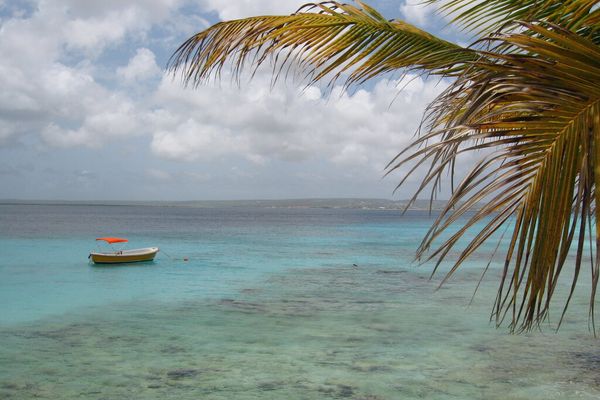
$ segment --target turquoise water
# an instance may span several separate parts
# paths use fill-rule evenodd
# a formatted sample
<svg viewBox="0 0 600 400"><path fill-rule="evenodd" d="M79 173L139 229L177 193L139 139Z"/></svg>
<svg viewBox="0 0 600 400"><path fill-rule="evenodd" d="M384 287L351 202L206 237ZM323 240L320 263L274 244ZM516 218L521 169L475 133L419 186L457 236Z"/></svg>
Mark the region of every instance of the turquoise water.
<svg viewBox="0 0 600 400"><path fill-rule="evenodd" d="M417 243L432 221L425 213L411 212L402 218L397 211L375 210L251 208L206 208L143 206L0 205L0 398L15 399L283 399L595 399L600 397L600 349L587 327L587 288L575 297L570 314L558 335L550 325L526 335L510 335L505 328L495 329L488 321L496 285L497 268L491 271L472 305L468 306L481 270L494 246L488 246L448 284L436 291L440 279L428 280L431 265L417 267L411 262ZM134 247L159 246L162 250L154 263L115 267L97 267L87 264L87 253L96 246L93 239L102 235L126 236Z"/></svg>

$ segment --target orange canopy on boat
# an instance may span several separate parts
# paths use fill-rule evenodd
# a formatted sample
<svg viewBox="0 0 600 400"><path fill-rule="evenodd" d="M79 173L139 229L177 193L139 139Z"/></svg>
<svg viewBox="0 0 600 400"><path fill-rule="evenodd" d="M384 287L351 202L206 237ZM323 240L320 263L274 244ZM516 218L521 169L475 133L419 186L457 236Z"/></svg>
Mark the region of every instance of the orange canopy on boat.
<svg viewBox="0 0 600 400"><path fill-rule="evenodd" d="M110 244L116 243L127 242L128 242L128 240L123 238L109 237L104 237L102 238L97 238L96 241L104 241Z"/></svg>

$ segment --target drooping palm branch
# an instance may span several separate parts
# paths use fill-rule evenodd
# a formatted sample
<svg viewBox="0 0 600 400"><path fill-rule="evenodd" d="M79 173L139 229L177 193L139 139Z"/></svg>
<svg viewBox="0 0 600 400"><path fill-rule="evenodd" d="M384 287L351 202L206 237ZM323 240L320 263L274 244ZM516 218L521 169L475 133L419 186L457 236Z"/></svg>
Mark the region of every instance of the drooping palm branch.
<svg viewBox="0 0 600 400"><path fill-rule="evenodd" d="M275 77L292 64L300 67L312 81L324 79L334 81L343 73L348 73L346 84L360 83L387 72L410 69L451 77L454 83L428 108L423 131L413 144L389 163L388 174L412 162L409 175L424 165L428 170L414 198L427 188L432 188L432 196L443 181L443 174L449 171L453 177L456 163L463 154L485 149L484 155L458 185L452 188L452 196L418 249L418 256L438 260L434 272L468 230L477 224L483 227L462 251L445 280L502 226L513 227L495 307L495 319L499 324L510 313L512 329L529 329L547 318L549 305L573 243L576 247L570 296L574 291L583 264L585 238L599 239L600 210L596 209L600 169L596 167L600 152L600 50L598 46L598 0L538 1L491 0L487 2L452 0L442 2L442 12L448 12L464 27L489 35L467 48L445 41L404 22L386 19L364 3L356 1L360 7L332 2L307 5L291 16L266 16L219 23L187 40L173 55L170 66L173 71L181 71L184 81L197 85L212 74L218 74L230 60L236 75L248 64L256 66L272 61ZM591 245L592 281L590 312L592 324L599 263L598 242ZM467 222L446 240L441 235L460 218L468 215ZM486 204L479 209L474 206L481 202ZM528 22L514 23L515 18Z"/></svg>
<svg viewBox="0 0 600 400"><path fill-rule="evenodd" d="M180 70L186 83L198 84L214 73L218 74L228 62L232 62L234 71L237 75L250 59L257 66L267 61L272 61L280 67L277 73L281 72L283 66L294 64L304 68L313 81L319 81L335 71L332 81L345 72L350 72L347 83L359 83L387 72L408 68L420 69L449 75L460 70L464 64L477 59L474 52L434 36L402 21L388 21L375 10L362 3L362 9L350 5L333 2L307 4L291 16L269 16L255 17L219 23L191 37L178 48L171 58L169 66L174 73Z"/></svg>
<svg viewBox="0 0 600 400"><path fill-rule="evenodd" d="M426 0L425 2L431 4L440 3L439 11L452 17L454 22L467 30L487 33L495 31L501 28L506 24L516 21L529 21L542 20L559 24L570 30L574 30L580 27L595 25L600 17L600 11L594 8L598 1L594 0L491 0L482 1L462 0Z"/></svg>
<svg viewBox="0 0 600 400"><path fill-rule="evenodd" d="M584 258L585 235L600 237L588 227L600 224L600 209L596 212L596 183L600 183L600 171L595 170L600 153L600 48L591 41L555 25L529 25L525 28L537 35L534 39L528 34L500 35L493 39L512 49L514 53L488 53L485 60L466 72L431 106L430 132L417 140L411 147L419 148L416 153L391 163L389 167L393 170L416 158L419 164L429 163L429 170L417 192L423 191L430 182L439 182L445 169L452 168L460 154L478 149L489 149L494 152L480 160L453 192L447 206L440 214L418 250L419 255L424 255L442 232L479 202L485 201L485 205L469 217L468 222L427 257L438 259L436 268L467 230L477 223L485 223L478 235L464 249L447 277L486 240L512 217L515 225L505 260L504 272L496 304L496 318L499 323L508 311L512 310L511 327L528 329L548 316L549 304L573 241L576 240L576 258L574 267L571 294L575 287ZM592 293L590 308L593 319L594 294L598 276L598 260L594 259L592 271Z"/></svg>

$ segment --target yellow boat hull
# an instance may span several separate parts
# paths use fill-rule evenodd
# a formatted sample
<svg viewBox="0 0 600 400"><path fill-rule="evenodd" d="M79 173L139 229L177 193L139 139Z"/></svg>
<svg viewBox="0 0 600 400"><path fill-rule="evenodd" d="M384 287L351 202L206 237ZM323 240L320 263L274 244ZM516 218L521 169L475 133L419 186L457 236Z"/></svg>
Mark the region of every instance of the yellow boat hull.
<svg viewBox="0 0 600 400"><path fill-rule="evenodd" d="M91 252L89 257L95 264L107 264L130 263L152 261L155 257L159 250L157 247L133 250L125 250L120 252L108 253L103 253Z"/></svg>

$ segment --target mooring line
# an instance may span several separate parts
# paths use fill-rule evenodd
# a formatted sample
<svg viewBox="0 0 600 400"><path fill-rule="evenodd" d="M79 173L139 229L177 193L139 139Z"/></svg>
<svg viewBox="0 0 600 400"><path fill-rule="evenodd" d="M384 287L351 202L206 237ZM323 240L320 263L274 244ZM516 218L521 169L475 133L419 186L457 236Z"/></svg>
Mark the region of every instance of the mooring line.
<svg viewBox="0 0 600 400"><path fill-rule="evenodd" d="M180 259L173 257L167 253L167 252L162 249L159 250L159 251L164 254L173 261L179 261L177 260L187 261L185 262L189 261L189 259L188 257L184 257Z"/></svg>

